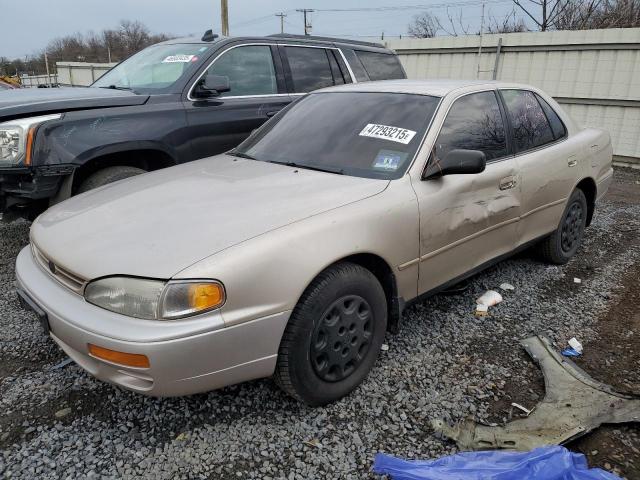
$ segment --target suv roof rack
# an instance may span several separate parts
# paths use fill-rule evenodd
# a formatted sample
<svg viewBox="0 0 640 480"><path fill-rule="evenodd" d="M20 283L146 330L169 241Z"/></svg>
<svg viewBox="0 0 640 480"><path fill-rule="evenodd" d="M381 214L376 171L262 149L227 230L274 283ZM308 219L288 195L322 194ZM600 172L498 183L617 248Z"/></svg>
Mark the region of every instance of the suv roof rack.
<svg viewBox="0 0 640 480"><path fill-rule="evenodd" d="M332 42L347 43L358 45L368 46L382 48L386 48L380 43L370 42L358 40L354 40L342 38L329 37L306 35L300 35L292 34L281 33L277 34L273 34L268 36L270 37L287 38L291 39L324 41Z"/></svg>

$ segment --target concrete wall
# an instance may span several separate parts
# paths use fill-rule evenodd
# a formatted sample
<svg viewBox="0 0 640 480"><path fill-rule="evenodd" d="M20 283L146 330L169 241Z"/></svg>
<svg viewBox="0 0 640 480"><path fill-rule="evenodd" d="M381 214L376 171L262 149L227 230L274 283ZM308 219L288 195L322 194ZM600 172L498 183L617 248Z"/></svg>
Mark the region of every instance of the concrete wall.
<svg viewBox="0 0 640 480"><path fill-rule="evenodd" d="M431 39L414 39L388 40L383 43L398 52L409 78L428 79L442 78L491 79L524 83L539 87L554 97L579 124L607 129L612 135L615 156L640 159L640 28L575 31L533 32L508 34L484 35L482 39L482 54L478 57L479 36L439 37ZM502 44L498 55L498 43Z"/></svg>
<svg viewBox="0 0 640 480"><path fill-rule="evenodd" d="M91 84L117 63L96 63L74 62L56 62L58 82L61 86L87 86Z"/></svg>
<svg viewBox="0 0 640 480"><path fill-rule="evenodd" d="M50 74L49 76L45 75L37 75L33 76L27 75L21 75L20 78L21 85L28 88L35 88L41 85L45 85L49 86L57 84L57 76L54 74Z"/></svg>

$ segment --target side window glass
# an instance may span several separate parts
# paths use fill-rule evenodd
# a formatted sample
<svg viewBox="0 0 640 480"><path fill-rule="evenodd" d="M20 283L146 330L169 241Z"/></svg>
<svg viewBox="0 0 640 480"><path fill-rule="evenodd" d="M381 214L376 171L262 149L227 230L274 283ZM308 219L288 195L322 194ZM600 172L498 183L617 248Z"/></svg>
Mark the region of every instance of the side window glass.
<svg viewBox="0 0 640 480"><path fill-rule="evenodd" d="M212 66L207 70L207 74L225 76L229 78L230 91L222 93L221 96L269 95L278 93L275 70L270 46L265 45L247 46L237 47L229 50L216 60Z"/></svg>
<svg viewBox="0 0 640 480"><path fill-rule="evenodd" d="M566 136L566 128L564 124L557 114L549 104L541 97L537 93L535 95L543 110L549 122L555 139L557 140Z"/></svg>
<svg viewBox="0 0 640 480"><path fill-rule="evenodd" d="M357 55L368 74L370 80L404 79L405 75L397 55L363 51L356 51Z"/></svg>
<svg viewBox="0 0 640 480"><path fill-rule="evenodd" d="M504 124L496 96L494 92L481 92L467 95L455 101L448 113L435 144L435 157L442 160L450 150L457 149L479 150L485 153L487 161L503 157L508 154Z"/></svg>
<svg viewBox="0 0 640 480"><path fill-rule="evenodd" d="M555 141L551 128L543 111L533 93L529 91L519 90L502 90L502 94L506 104L507 110L513 126L516 151L519 152L525 151Z"/></svg>
<svg viewBox="0 0 640 480"><path fill-rule="evenodd" d="M326 51L322 48L298 47L285 47L291 73L295 93L305 93L325 87L330 86L334 84L332 71Z"/></svg>

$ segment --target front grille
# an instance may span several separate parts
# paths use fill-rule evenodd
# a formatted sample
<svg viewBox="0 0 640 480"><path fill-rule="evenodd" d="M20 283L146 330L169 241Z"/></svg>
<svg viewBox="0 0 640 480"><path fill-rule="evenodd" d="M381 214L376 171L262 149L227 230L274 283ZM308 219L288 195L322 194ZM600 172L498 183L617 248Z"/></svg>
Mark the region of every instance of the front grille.
<svg viewBox="0 0 640 480"><path fill-rule="evenodd" d="M42 269L64 286L78 294L82 294L84 287L87 282L85 279L60 266L51 260L32 242L31 244L33 256Z"/></svg>

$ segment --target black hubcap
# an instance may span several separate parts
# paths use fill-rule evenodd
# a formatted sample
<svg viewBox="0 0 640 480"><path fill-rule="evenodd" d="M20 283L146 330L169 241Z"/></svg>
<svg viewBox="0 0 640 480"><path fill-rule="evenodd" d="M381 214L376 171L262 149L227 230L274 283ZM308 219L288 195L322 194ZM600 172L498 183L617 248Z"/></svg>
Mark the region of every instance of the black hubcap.
<svg viewBox="0 0 640 480"><path fill-rule="evenodd" d="M564 252L570 252L578 243L581 237L583 225L583 211L582 206L579 202L575 202L570 206L562 226L561 237L561 247Z"/></svg>
<svg viewBox="0 0 640 480"><path fill-rule="evenodd" d="M347 377L355 371L365 357L369 349L373 334L374 322L372 311L366 300L356 294L342 297L331 304L318 323L312 335L310 349L312 365L318 377L327 382L337 382Z"/></svg>

